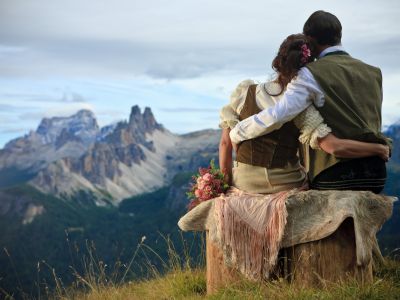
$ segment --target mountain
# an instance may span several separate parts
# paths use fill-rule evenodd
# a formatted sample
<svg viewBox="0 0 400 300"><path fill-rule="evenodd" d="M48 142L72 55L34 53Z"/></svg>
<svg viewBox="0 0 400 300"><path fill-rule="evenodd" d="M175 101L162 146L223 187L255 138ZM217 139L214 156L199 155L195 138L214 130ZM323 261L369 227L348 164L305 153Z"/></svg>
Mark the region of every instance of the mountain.
<svg viewBox="0 0 400 300"><path fill-rule="evenodd" d="M99 131L99 127L93 113L88 110L81 110L69 117L62 117L44 118L39 125L36 131L31 130L27 135L9 141L0 152L0 170L14 168L32 173L36 172L44 167L48 164L64 157L78 157L84 153L88 147L94 140Z"/></svg>
<svg viewBox="0 0 400 300"><path fill-rule="evenodd" d="M384 133L387 136L393 140L393 144L392 155L390 161L390 165L399 164L400 164L400 121L398 121L387 128Z"/></svg>
<svg viewBox="0 0 400 300"><path fill-rule="evenodd" d="M43 192L69 199L81 190L89 191L96 197L95 201L99 206L107 203L118 204L122 199L154 190L168 184L172 177L179 172L188 168L195 151L203 151L209 144L216 145L218 138L218 131L212 130L199 132L193 135L177 135L170 132L157 123L150 109L146 108L142 114L137 106L132 108L128 122L120 122L108 135L92 144L81 157L66 157L52 163L40 172L30 183Z"/></svg>
<svg viewBox="0 0 400 300"><path fill-rule="evenodd" d="M176 174L185 170L193 171L198 167L199 162L206 163L200 154L205 151L215 152L219 136L219 130L207 130L185 135L173 134L156 121L151 109L146 107L143 114L138 106L133 106L129 116L129 120L106 126L100 129L92 112L84 109L69 117L44 118L36 130L25 136L11 141L0 152L0 176L10 178L10 173L19 174L21 181L28 179L28 183L40 191L65 199L70 199L83 192L97 205L118 204L122 199L157 189L169 183ZM2 186L18 183L18 179L10 183L6 180Z"/></svg>
<svg viewBox="0 0 400 300"><path fill-rule="evenodd" d="M93 113L87 110L81 110L69 117L60 117L46 118L41 121L36 131L32 131L27 135L10 141L0 152L0 187L6 187L25 182L42 192L63 199L99 205L117 205L123 199L155 190L169 184L175 175L182 172L193 172L201 165L207 165L210 159L216 155L219 136L219 130L206 130L183 135L173 134L157 122L150 108L146 107L142 113L138 106L132 106L128 121L122 121L100 128Z"/></svg>
<svg viewBox="0 0 400 300"><path fill-rule="evenodd" d="M387 180L385 184L384 193L388 195L396 196L399 200L394 203L393 213L391 218L385 223L382 229L378 234L378 239L380 244L383 249L384 253L389 253L398 257L400 246L400 171L400 121L386 128L384 134L393 140L393 146L390 160L387 165Z"/></svg>

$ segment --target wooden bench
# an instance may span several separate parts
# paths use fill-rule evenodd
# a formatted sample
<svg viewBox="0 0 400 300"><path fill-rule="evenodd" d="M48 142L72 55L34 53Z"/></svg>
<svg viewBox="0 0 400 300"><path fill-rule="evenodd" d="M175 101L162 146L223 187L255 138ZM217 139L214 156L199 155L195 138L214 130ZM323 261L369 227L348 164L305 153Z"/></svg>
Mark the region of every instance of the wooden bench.
<svg viewBox="0 0 400 300"><path fill-rule="evenodd" d="M274 273L276 277L282 277L286 279L290 282L305 287L323 287L325 282L337 282L343 280L354 279L362 284L372 282L373 278L372 269L372 260L368 265L360 267L356 263L356 246L353 219L348 217L334 233L327 237L317 241L309 242L300 244L287 248L283 248L280 252L276 269ZM206 241L207 279L207 293L211 294L223 287L239 281L242 277L237 271L226 266L224 263L222 251L209 239L207 230Z"/></svg>

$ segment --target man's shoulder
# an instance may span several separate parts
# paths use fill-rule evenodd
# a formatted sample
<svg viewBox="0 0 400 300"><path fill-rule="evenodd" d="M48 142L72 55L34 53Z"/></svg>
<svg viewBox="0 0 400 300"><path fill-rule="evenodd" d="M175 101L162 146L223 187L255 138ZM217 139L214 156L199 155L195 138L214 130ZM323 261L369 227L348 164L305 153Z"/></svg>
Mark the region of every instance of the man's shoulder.
<svg viewBox="0 0 400 300"><path fill-rule="evenodd" d="M354 65L360 66L361 69L371 74L375 74L375 76L382 77L382 73L380 68L376 66L370 64L360 59L349 56L352 61Z"/></svg>
<svg viewBox="0 0 400 300"><path fill-rule="evenodd" d="M360 59L354 57L348 54L346 55L327 55L312 62L307 64L305 67L312 71L313 69L323 67L332 67L342 65L350 65L359 66L373 70L380 73L381 72L380 68L367 63Z"/></svg>
<svg viewBox="0 0 400 300"><path fill-rule="evenodd" d="M371 68L378 70L380 70L380 68L376 66L370 64L362 60L363 59L356 58L350 55L347 55L348 60L365 66Z"/></svg>

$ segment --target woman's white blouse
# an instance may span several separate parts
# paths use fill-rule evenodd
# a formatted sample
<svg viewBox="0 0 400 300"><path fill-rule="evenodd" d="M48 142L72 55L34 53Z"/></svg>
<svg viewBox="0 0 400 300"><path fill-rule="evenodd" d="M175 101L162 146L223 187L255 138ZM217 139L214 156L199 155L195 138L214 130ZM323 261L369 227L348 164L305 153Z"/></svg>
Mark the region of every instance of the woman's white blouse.
<svg viewBox="0 0 400 300"><path fill-rule="evenodd" d="M309 107L297 116L293 121L300 131L299 141L304 144L309 144L314 149L319 149L318 139L326 136L331 132L331 128L326 125L321 115L313 105L310 105ZM220 112L220 128L233 128L239 121L239 115L244 105L248 89L250 85L255 84L254 80L245 80L240 83L232 93L230 97L230 103L222 108ZM264 109L272 106L280 100L282 94L276 96L272 96L280 93L280 85L272 81L258 84L256 88L256 101L259 108ZM281 125L277 125L278 129Z"/></svg>

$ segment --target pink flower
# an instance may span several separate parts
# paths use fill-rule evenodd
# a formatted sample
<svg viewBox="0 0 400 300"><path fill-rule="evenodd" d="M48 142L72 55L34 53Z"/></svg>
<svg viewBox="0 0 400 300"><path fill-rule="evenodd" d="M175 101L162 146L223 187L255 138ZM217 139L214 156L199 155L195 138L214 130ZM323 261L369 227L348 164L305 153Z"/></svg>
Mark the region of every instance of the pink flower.
<svg viewBox="0 0 400 300"><path fill-rule="evenodd" d="M202 192L198 189L196 189L195 191L195 195L198 199L199 198L202 196Z"/></svg>
<svg viewBox="0 0 400 300"><path fill-rule="evenodd" d="M206 168L199 168L199 174L202 176L209 172L211 169L210 167Z"/></svg>
<svg viewBox="0 0 400 300"><path fill-rule="evenodd" d="M303 44L301 47L302 55L301 62L304 64L308 62L310 55L311 57L311 52L307 45L308 44Z"/></svg>
<svg viewBox="0 0 400 300"><path fill-rule="evenodd" d="M200 180L200 182L198 184L198 189L203 190L206 185L206 182L204 180Z"/></svg>
<svg viewBox="0 0 400 300"><path fill-rule="evenodd" d="M217 179L213 181L213 184L216 189L219 189L221 186L221 182L222 184L221 180Z"/></svg>
<svg viewBox="0 0 400 300"><path fill-rule="evenodd" d="M213 178L213 176L209 173L207 173L202 176L203 180L207 181L205 182L210 182Z"/></svg>
<svg viewBox="0 0 400 300"><path fill-rule="evenodd" d="M224 178L224 174L220 170L215 167L214 160L212 160L209 167L205 168L199 168L198 174L192 177L193 181L187 194L190 199L192 199L189 205L189 210L196 206L202 202L209 200L218 196L219 194L224 193L227 188Z"/></svg>

